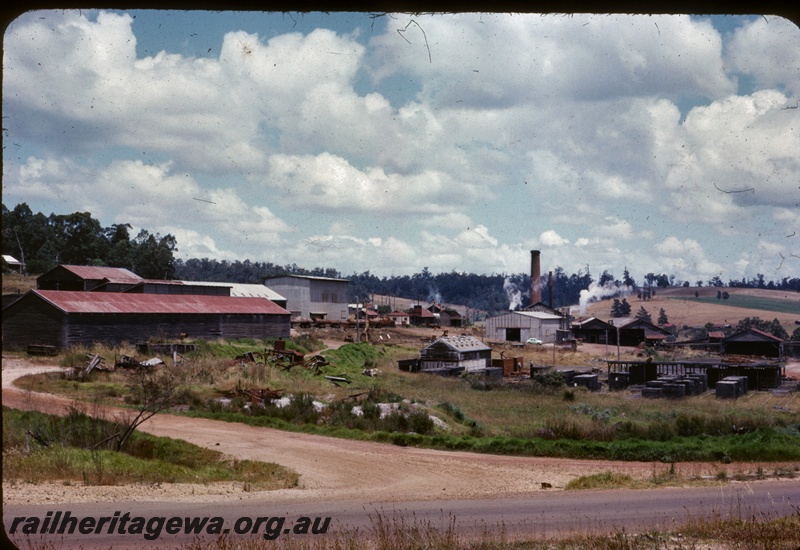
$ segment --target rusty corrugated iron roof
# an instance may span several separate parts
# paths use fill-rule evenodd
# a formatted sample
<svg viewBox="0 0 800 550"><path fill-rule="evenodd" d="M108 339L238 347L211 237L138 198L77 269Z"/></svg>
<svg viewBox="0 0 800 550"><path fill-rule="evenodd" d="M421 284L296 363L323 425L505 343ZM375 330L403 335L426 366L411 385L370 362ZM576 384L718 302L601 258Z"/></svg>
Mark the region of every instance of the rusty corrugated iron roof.
<svg viewBox="0 0 800 550"><path fill-rule="evenodd" d="M66 313L148 314L289 314L289 312L266 298L195 295L151 294L98 293L75 291L60 291L35 290L30 291Z"/></svg>
<svg viewBox="0 0 800 550"><path fill-rule="evenodd" d="M67 265L61 264L60 267L70 272L83 279L94 280L101 280L106 279L111 282L138 282L143 280L142 278L131 271L124 268L93 266Z"/></svg>

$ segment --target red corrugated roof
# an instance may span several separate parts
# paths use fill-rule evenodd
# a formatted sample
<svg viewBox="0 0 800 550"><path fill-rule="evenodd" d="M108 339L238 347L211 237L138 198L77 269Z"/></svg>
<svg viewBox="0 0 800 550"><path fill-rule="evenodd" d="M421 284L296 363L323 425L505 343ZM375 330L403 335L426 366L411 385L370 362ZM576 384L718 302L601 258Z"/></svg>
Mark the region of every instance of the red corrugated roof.
<svg viewBox="0 0 800 550"><path fill-rule="evenodd" d="M748 329L752 332L764 337L777 341L781 342L784 341L780 338L772 334L758 329L752 328Z"/></svg>
<svg viewBox="0 0 800 550"><path fill-rule="evenodd" d="M422 309L417 312L413 310L410 316L414 317L431 318L435 318L435 315L433 313L426 309Z"/></svg>
<svg viewBox="0 0 800 550"><path fill-rule="evenodd" d="M123 282L142 281L142 278L131 271L124 268L93 266L63 265L58 266L84 279L95 280L107 279L114 282Z"/></svg>
<svg viewBox="0 0 800 550"><path fill-rule="evenodd" d="M265 298L255 297L238 297L195 295L102 293L73 291L59 291L33 290L32 292L66 313L145 314L149 313L168 314L289 314L288 311Z"/></svg>

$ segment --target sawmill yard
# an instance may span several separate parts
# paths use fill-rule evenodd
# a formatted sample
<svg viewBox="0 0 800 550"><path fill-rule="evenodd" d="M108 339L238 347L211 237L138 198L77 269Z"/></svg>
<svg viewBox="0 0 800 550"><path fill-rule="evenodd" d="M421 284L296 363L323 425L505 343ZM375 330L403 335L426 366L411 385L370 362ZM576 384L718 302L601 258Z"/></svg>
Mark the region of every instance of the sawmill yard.
<svg viewBox="0 0 800 550"><path fill-rule="evenodd" d="M605 355L616 354L616 347L582 344L575 351L549 346L499 347L494 352L523 357L524 364L551 368L533 377L524 374L498 379L479 377L444 377L399 371L398 360L413 357L440 329L383 329L372 334L377 343L344 342L352 337L344 330L330 328L305 330L286 345L295 355L317 359L292 365L273 360L270 341L196 342L196 351L178 357L179 365L173 365L173 357L163 357L163 364L149 368L155 380L169 372L179 387L168 411L172 413L331 436L410 446L528 456L670 462L691 461L800 461L800 452L796 392L751 392L742 400L720 400L708 393L679 400L648 400L633 391L597 392L565 386L558 370L566 368L603 371ZM142 403L131 368L113 368L123 357L147 360L134 347L76 349L57 358L64 371L21 377L16 384L25 390L58 394L89 403L136 409ZM87 357L105 357L105 366L86 375ZM620 351L631 358L642 351L631 347Z"/></svg>
<svg viewBox="0 0 800 550"><path fill-rule="evenodd" d="M478 377L446 377L400 371L398 361L418 356L420 349L444 332L441 328L372 328L369 342L357 342L352 326L295 329L284 347L297 358L292 365L273 352L273 340L191 341L195 350L176 355L140 352L134 345L72 349L52 358L3 351L3 504L135 500L215 500L256 498L268 490L279 499L299 489L311 498L366 498L385 501L442 498L438 481L447 488L447 498L492 498L549 490L690 486L799 477L800 473L800 418L796 391L752 391L737 400L721 400L708 393L677 400L645 399L636 391L593 391L564 385L559 369L604 373L607 359L616 359L617 347L579 343L576 350L558 346L493 344L493 357L522 357L523 373L501 379ZM662 306L676 325L733 324L747 316L793 323L796 296L785 296L790 312L780 312L781 297L749 291L760 302L747 309L692 294L671 296L666 291L643 303L652 313ZM110 449L131 414L146 407L147 375L155 384L169 376L175 389L168 407L139 427L120 453ZM605 319L609 302L590 303L586 314ZM393 473L392 479L373 479L376 459ZM672 360L704 352L659 352L659 360ZM269 446L258 445L254 430L269 429ZM620 348L623 359L642 355L641 348ZM800 364L787 364L789 377L800 378ZM154 366L134 368L148 359L159 359ZM542 371L532 378L526 371L531 364ZM481 339L480 327L462 330ZM215 421L225 421L230 428L220 432ZM40 410L55 416L18 410Z"/></svg>
<svg viewBox="0 0 800 550"><path fill-rule="evenodd" d="M447 378L399 371L398 361L418 356L420 349L444 333L443 329L415 327L375 327L370 334L371 343L360 342L351 325L294 329L286 348L299 359L294 366L272 355L273 340L194 341L195 350L182 356L154 356L164 362L149 369L153 378L169 371L181 390L167 409L171 413L395 444L505 454L675 462L694 460L709 461L800 460L800 435L795 392L752 392L742 399L731 401L714 399L709 393L680 400L647 400L635 392L591 392L562 385L558 370L604 373L607 359L642 357L642 349L579 343L577 350L551 346L493 344L492 357L522 357L523 373L501 380L478 377ZM134 346L99 347L72 349L53 359L64 371L23 377L16 383L27 390L54 393L87 402L135 409L139 407L130 368L113 368L127 361L135 363L155 357L141 355ZM730 289L729 300L716 300L717 288L666 288L641 304L652 311L663 307L676 327L733 324L746 317L776 318L789 329L797 316L798 295L785 292L754 289ZM605 319L610 300L590 303L585 314ZM669 361L707 353L687 351L659 352L657 359ZM85 375L88 357L104 358L103 366ZM480 326L454 331L482 338ZM26 281L3 276L4 285L21 285ZM534 377L527 376L529 365L543 370ZM789 364L788 374L795 375L795 364ZM631 296L634 309L641 302ZM14 355L4 352L4 362Z"/></svg>

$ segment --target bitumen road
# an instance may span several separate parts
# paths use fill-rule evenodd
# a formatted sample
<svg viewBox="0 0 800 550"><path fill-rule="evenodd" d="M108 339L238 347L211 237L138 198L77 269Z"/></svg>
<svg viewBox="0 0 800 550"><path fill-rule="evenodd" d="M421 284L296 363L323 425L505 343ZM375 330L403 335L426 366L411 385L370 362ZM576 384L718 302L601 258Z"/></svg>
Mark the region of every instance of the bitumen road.
<svg viewBox="0 0 800 550"><path fill-rule="evenodd" d="M325 535L375 538L379 521L390 527L402 525L445 530L451 528L462 538L505 536L509 540L572 533L592 533L620 531L640 533L652 530L674 530L692 520L714 517L768 518L800 513L800 483L796 480L773 480L712 487L627 490L556 491L499 499L450 500L383 503L379 502L271 503L267 497L263 501L208 503L122 502L93 504L11 505L3 508L3 520L7 534L17 517L16 533L8 535L21 549L49 542L57 548L110 548L173 547L198 539L198 535L185 533L185 518L223 518L209 521L206 527L219 520L219 528L228 530L228 536L241 536L262 540L265 536L314 538L324 527L324 518L331 518ZM63 525L69 530L69 522L63 522L66 512L78 520L73 534L56 532ZM38 524L37 535L23 535L24 528L31 529L36 520ZM85 534L80 534L80 519L95 518L84 525ZM98 529L99 517L110 517L115 522L107 521ZM169 518L179 517L172 525L173 533L168 533ZM142 533L133 533L137 520ZM244 535L235 535L236 530L250 532ZM161 524L159 536L151 541L157 530ZM206 539L217 538L202 531Z"/></svg>

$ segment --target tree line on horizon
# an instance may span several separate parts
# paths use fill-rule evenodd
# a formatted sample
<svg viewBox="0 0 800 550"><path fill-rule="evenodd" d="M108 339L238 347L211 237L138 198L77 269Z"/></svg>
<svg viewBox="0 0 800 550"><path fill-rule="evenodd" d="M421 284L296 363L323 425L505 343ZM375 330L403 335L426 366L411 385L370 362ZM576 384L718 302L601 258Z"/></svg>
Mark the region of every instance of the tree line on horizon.
<svg viewBox="0 0 800 550"><path fill-rule="evenodd" d="M207 258L175 259L178 241L172 234L162 235L141 229L135 236L131 235L132 225L125 223L104 227L88 212L77 212L67 215L34 213L25 202L10 210L2 204L2 252L23 262L28 273L43 273L60 264L107 266L125 268L146 279L169 279L263 284L265 278L284 275L300 275L344 278L350 280L350 301L364 301L374 294L386 295L421 301L457 304L492 313L518 308L530 303L530 274L479 274L454 271L434 274L426 267L419 273L378 277L369 271L343 276L337 269L329 267L306 268L293 264L281 265L270 262L217 260ZM580 293L594 282L588 266L568 275L560 266L552 271L553 283L550 288L548 274L542 277L542 302L558 308L579 303ZM638 285L625 266L621 281L605 269L595 283L608 288L636 289L649 294L655 288L691 285L668 274L647 273L642 284ZM800 291L800 278L784 278L779 281L768 281L762 273L750 279L730 280L726 286ZM725 286L717 275L707 282L707 286L718 287ZM695 286L703 286L704 282L698 279Z"/></svg>

